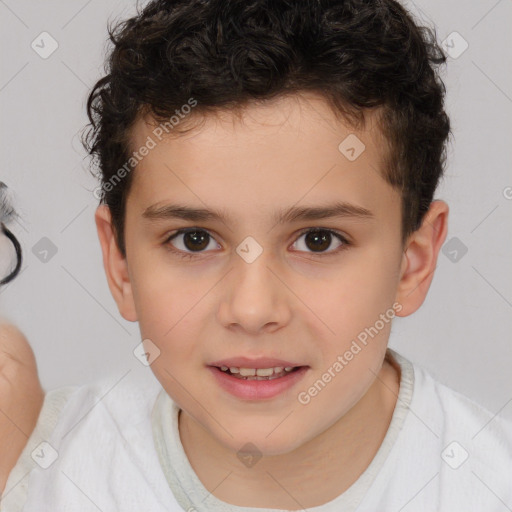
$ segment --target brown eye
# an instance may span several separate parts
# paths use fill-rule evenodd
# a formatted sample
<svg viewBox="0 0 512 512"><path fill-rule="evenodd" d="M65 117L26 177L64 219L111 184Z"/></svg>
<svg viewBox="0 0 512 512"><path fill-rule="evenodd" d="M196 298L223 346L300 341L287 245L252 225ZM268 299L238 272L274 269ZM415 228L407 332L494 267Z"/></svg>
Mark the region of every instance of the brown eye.
<svg viewBox="0 0 512 512"><path fill-rule="evenodd" d="M323 253L332 253L337 252L336 249L349 245L347 241L339 234L331 230L315 228L303 231L295 243L299 246L298 249L302 251L322 254ZM334 239L339 243L331 250L327 251L331 246ZM299 241L304 237L304 241L299 243Z"/></svg>
<svg viewBox="0 0 512 512"><path fill-rule="evenodd" d="M166 243L170 243L175 248L186 253L189 252L203 252L213 241L213 247L209 248L218 248L218 245L207 231L199 229L189 229L187 230L181 230L172 235L167 241Z"/></svg>
<svg viewBox="0 0 512 512"><path fill-rule="evenodd" d="M183 238L184 244L187 249L195 251L196 250L202 250L207 247L209 239L209 235L203 231L194 231L185 233Z"/></svg>
<svg viewBox="0 0 512 512"><path fill-rule="evenodd" d="M306 234L305 242L308 248L314 251L324 251L330 247L332 235L324 231L312 231Z"/></svg>

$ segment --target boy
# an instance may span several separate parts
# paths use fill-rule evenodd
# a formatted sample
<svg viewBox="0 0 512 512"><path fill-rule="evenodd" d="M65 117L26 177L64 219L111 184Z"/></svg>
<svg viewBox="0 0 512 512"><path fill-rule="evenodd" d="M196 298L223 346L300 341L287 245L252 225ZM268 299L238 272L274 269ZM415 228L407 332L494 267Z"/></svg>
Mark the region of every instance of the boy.
<svg viewBox="0 0 512 512"><path fill-rule="evenodd" d="M413 314L424 302L447 231L448 206L433 197L443 169L449 122L443 108L444 87L434 68L445 60L430 31L418 28L403 8L394 1L188 1L151 1L140 14L110 31L114 47L109 59L109 74L94 87L87 105L92 126L86 144L99 163L101 203L95 217L108 284L123 318L139 322L147 360L157 380L127 373L119 380L53 393L44 407L33 435L6 485L5 510L134 510L245 511L268 510L363 511L413 511L500 510L512 507L512 425L433 380L428 373L387 348L393 317Z"/></svg>

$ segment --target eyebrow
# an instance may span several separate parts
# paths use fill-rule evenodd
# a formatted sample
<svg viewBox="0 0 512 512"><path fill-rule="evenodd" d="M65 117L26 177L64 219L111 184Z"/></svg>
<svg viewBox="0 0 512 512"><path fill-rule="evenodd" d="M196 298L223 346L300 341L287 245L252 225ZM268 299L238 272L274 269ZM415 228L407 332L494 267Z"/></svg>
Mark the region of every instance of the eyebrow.
<svg viewBox="0 0 512 512"><path fill-rule="evenodd" d="M273 218L275 224L282 224L300 221L316 220L332 218L351 218L364 220L374 218L374 214L369 210L360 206L341 201L331 204L312 207L299 207L295 206L275 212ZM229 222L229 216L222 211L210 210L202 208L196 208L178 204L168 204L160 206L157 204L146 208L142 215L146 219L154 221L178 219L196 222L201 221L219 221L225 223Z"/></svg>

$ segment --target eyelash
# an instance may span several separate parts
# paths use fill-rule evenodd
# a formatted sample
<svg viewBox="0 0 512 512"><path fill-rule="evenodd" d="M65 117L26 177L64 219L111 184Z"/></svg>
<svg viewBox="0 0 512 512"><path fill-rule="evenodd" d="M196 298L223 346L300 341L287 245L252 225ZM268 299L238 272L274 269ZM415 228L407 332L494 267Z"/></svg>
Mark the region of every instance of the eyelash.
<svg viewBox="0 0 512 512"><path fill-rule="evenodd" d="M343 244L336 249L332 251L321 253L317 253L311 252L310 254L316 257L326 257L336 255L346 249L352 244L342 235L336 231L326 228L312 227L306 228L300 232L294 243L302 236L310 232L318 232L318 231L331 234ZM210 234L208 230L200 228L184 228L179 230L167 237L163 244L167 250L168 250L179 257L190 260L202 254L205 251L191 252L187 252L174 248L170 242L176 237L182 234L185 234L189 232L199 231L207 233L214 240L216 239Z"/></svg>

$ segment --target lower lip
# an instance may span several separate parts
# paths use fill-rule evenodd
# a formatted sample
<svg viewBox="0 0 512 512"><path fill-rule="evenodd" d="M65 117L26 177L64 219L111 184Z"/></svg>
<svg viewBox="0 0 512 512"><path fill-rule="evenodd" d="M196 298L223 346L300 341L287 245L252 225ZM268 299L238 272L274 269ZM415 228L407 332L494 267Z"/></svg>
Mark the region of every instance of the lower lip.
<svg viewBox="0 0 512 512"><path fill-rule="evenodd" d="M272 398L290 389L301 380L309 367L304 366L282 377L270 380L245 380L234 377L216 367L209 366L208 368L213 374L222 388L238 398L249 400L260 400Z"/></svg>

